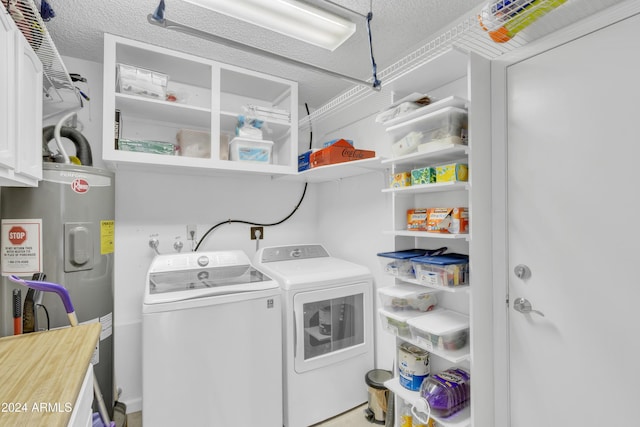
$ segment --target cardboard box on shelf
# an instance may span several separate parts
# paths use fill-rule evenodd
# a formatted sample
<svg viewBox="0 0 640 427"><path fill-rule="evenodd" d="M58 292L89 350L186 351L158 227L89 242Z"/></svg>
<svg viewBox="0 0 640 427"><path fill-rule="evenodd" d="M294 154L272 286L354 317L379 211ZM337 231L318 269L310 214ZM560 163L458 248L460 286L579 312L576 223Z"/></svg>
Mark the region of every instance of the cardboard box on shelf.
<svg viewBox="0 0 640 427"><path fill-rule="evenodd" d="M411 185L411 172L401 172L399 173L395 173L390 176L390 188L406 187Z"/></svg>
<svg viewBox="0 0 640 427"><path fill-rule="evenodd" d="M427 209L427 222L426 231L453 234L465 234L469 232L468 228L469 224L469 217L468 208L464 207L457 207L455 208L431 208Z"/></svg>
<svg viewBox="0 0 640 427"><path fill-rule="evenodd" d="M344 140L340 140L325 148L318 150L310 155L310 162L311 168L332 164L365 159L375 157L375 151L369 150L364 150L356 149Z"/></svg>
<svg viewBox="0 0 640 427"><path fill-rule="evenodd" d="M468 165L464 163L452 163L448 164L436 166L436 182L464 181L468 181Z"/></svg>
<svg viewBox="0 0 640 427"><path fill-rule="evenodd" d="M435 183L436 181L436 173L435 168L431 167L422 167L424 168L413 169L411 172L411 185L417 185Z"/></svg>
<svg viewBox="0 0 640 427"><path fill-rule="evenodd" d="M416 209L409 209L407 212L407 229L413 231L426 231L427 227L427 215L428 209L414 208Z"/></svg>

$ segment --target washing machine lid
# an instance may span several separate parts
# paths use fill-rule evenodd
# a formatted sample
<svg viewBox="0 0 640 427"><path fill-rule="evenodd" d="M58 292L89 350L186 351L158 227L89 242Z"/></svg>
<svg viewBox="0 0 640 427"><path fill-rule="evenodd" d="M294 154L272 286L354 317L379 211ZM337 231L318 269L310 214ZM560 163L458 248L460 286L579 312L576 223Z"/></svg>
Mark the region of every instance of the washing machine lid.
<svg viewBox="0 0 640 427"><path fill-rule="evenodd" d="M371 280L371 273L367 267L348 261L330 256L323 246L316 244L300 245L262 248L256 254L253 264L261 271L271 277L279 283L281 288L285 290L327 286L365 280Z"/></svg>
<svg viewBox="0 0 640 427"><path fill-rule="evenodd" d="M279 285L266 275L252 267L247 256L241 251L217 251L212 252L160 255L154 258L147 275L147 284L145 292L144 304L158 304L205 297L257 291L275 288Z"/></svg>

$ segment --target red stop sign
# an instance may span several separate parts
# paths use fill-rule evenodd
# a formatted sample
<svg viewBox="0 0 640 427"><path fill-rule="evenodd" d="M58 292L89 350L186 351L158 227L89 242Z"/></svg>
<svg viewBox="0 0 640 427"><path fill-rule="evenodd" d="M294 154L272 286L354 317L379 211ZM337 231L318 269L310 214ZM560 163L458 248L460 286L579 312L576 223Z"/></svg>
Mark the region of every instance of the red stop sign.
<svg viewBox="0 0 640 427"><path fill-rule="evenodd" d="M9 231L9 241L14 245L20 245L25 242L25 241L27 237L27 233L25 229L23 227L19 226L13 226Z"/></svg>

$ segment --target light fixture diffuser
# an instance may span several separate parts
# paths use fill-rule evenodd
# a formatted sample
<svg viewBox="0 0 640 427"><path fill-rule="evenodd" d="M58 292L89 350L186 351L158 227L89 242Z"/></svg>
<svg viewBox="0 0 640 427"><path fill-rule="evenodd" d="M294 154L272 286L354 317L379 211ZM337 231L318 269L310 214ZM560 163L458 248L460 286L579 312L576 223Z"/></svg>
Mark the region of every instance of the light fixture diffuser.
<svg viewBox="0 0 640 427"><path fill-rule="evenodd" d="M292 0L185 0L186 2L221 13L226 15L307 43L333 51L350 37L354 33L356 28L355 24L341 17L307 4Z"/></svg>

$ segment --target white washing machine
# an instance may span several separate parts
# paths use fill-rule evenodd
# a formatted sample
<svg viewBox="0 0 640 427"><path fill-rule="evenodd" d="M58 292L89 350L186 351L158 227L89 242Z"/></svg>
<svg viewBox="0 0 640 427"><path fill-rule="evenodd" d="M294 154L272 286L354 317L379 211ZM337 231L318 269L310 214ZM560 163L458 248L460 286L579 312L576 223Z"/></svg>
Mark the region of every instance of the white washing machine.
<svg viewBox="0 0 640 427"><path fill-rule="evenodd" d="M366 373L374 367L372 275L366 267L333 257L319 244L267 247L260 249L254 257L254 266L280 283L283 292L284 396L284 426L289 427L306 427L346 411L367 401L367 388L364 381Z"/></svg>
<svg viewBox="0 0 640 427"><path fill-rule="evenodd" d="M243 251L220 251L216 252L196 252L156 256L148 270L143 306L142 374L143 394L142 416L144 426L233 426L252 427L257 426L282 427L282 407L282 319L281 292L277 283L252 267L249 259Z"/></svg>

